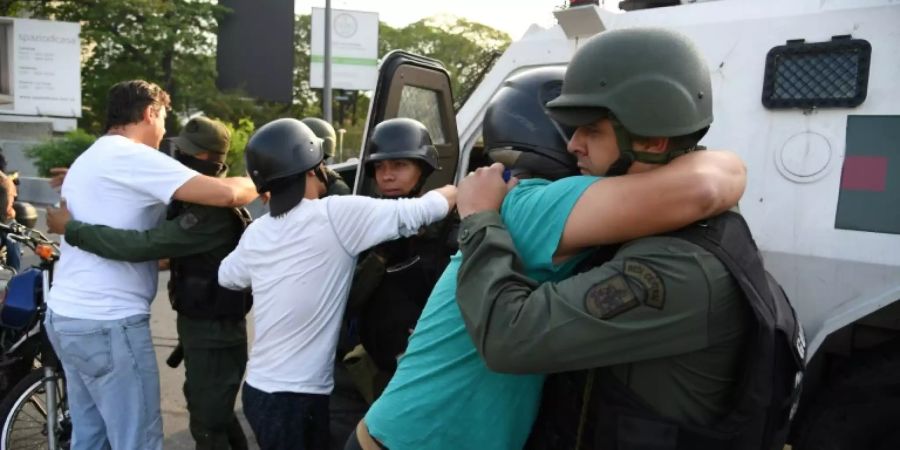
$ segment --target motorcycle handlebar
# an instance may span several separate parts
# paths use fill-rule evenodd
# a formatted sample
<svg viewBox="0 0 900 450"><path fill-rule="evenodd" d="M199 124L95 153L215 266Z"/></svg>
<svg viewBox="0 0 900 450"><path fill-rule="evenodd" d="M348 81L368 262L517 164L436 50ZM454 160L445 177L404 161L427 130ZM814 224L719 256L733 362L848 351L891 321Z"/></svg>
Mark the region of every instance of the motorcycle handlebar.
<svg viewBox="0 0 900 450"><path fill-rule="evenodd" d="M51 247L54 253L58 254L58 244L39 231L25 226L16 222L0 223L0 232L4 233L11 239L24 244L35 251L39 245L44 245Z"/></svg>

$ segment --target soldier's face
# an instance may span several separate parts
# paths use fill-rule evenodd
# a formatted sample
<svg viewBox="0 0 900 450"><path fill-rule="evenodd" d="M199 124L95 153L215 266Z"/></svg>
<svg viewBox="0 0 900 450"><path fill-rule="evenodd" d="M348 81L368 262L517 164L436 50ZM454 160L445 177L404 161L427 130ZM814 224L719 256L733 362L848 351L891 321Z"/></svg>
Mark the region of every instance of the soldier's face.
<svg viewBox="0 0 900 450"><path fill-rule="evenodd" d="M619 158L619 150L613 126L608 119L602 119L594 123L577 128L568 145L568 151L577 157L577 164L582 174L599 176L605 174L609 168Z"/></svg>
<svg viewBox="0 0 900 450"><path fill-rule="evenodd" d="M407 195L410 193L419 181L422 173L418 164L411 160L405 159L393 160L379 161L374 163L376 183L381 194L387 197L397 197Z"/></svg>

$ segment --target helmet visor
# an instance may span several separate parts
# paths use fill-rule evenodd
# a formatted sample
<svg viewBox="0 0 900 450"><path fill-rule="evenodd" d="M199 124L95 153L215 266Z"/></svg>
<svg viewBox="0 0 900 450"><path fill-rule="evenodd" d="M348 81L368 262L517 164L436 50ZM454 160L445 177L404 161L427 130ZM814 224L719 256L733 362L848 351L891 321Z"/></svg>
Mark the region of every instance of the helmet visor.
<svg viewBox="0 0 900 450"><path fill-rule="evenodd" d="M552 118L554 122L566 127L572 128L574 134L574 128L595 123L598 121L609 117L609 112L606 108L588 107L574 107L554 108L550 107L547 114Z"/></svg>

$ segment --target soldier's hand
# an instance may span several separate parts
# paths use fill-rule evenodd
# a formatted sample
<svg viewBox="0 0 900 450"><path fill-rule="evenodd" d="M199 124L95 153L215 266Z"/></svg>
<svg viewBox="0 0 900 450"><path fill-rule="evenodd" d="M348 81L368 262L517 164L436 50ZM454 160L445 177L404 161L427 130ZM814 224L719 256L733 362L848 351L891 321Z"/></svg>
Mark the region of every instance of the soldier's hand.
<svg viewBox="0 0 900 450"><path fill-rule="evenodd" d="M478 168L461 181L458 192L457 208L461 219L473 214L485 211L498 211L507 193L518 183L518 179L512 177L508 182L503 179L504 166L499 163L495 163L490 166Z"/></svg>
<svg viewBox="0 0 900 450"><path fill-rule="evenodd" d="M62 200L59 208L49 207L47 209L46 221L49 232L57 234L64 234L66 225L71 219L71 215L67 207L65 200Z"/></svg>

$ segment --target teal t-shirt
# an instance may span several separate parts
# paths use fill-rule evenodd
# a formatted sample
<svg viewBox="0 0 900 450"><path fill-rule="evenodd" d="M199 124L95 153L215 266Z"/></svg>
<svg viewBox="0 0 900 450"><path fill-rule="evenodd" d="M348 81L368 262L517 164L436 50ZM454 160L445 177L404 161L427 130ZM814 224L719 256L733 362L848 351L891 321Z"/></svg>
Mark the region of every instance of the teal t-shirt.
<svg viewBox="0 0 900 450"><path fill-rule="evenodd" d="M451 260L432 292L410 339L406 353L399 361L398 369L383 394L371 407L365 418L370 433L391 450L452 449L506 450L522 448L537 413L544 376L503 374L490 371L480 357L467 331L455 298L457 277L462 257L458 252ZM580 259L574 258L557 267L552 260L571 210L580 196L597 178L578 175L551 183L545 180L524 180L508 194L501 208L501 215L525 264L528 275L538 281L556 281L567 277Z"/></svg>

